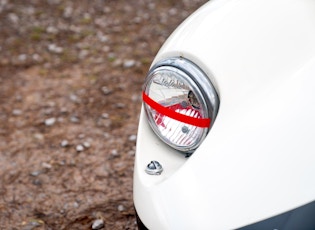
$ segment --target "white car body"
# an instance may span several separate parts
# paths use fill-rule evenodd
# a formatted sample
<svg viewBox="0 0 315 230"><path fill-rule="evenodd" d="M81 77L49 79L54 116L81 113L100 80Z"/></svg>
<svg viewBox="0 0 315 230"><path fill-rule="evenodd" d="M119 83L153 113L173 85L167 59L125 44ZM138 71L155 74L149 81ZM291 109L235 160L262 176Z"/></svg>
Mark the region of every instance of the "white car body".
<svg viewBox="0 0 315 230"><path fill-rule="evenodd" d="M147 229L232 229L244 227L286 212L315 201L315 17L315 0L212 0L194 13L173 33L158 53L153 63L171 57L184 57L198 65L209 77L219 96L220 104L216 119L206 138L197 150L188 158L165 144L152 131L142 109L140 117L134 175L134 202L137 213ZM151 160L156 160L162 165L164 170L161 175L148 175L144 170Z"/></svg>

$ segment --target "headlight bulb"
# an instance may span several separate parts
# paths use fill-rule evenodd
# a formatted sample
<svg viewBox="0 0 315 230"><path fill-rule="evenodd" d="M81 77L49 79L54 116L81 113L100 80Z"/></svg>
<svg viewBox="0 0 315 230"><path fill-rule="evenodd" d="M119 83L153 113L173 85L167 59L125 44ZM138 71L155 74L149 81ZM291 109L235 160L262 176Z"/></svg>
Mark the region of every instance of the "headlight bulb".
<svg viewBox="0 0 315 230"><path fill-rule="evenodd" d="M201 143L207 134L215 118L218 109L219 99L208 77L193 63L183 58L172 58L157 63L149 72L146 82L144 86L143 95L144 106L150 125L155 133L167 144L176 149L183 152L190 153L194 151Z"/></svg>

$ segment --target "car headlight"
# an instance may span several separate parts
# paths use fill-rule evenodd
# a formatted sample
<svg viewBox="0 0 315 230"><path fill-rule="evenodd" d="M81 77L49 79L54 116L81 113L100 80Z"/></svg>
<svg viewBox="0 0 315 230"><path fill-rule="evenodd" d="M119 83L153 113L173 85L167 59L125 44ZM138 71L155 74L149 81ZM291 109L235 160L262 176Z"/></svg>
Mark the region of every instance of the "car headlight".
<svg viewBox="0 0 315 230"><path fill-rule="evenodd" d="M159 138L167 144L180 151L187 153L192 153L201 143L206 136L216 116L218 110L219 102L217 94L209 79L204 72L189 60L182 58L171 58L159 62L152 67L149 72L146 79L143 90L143 97L144 107L150 126Z"/></svg>

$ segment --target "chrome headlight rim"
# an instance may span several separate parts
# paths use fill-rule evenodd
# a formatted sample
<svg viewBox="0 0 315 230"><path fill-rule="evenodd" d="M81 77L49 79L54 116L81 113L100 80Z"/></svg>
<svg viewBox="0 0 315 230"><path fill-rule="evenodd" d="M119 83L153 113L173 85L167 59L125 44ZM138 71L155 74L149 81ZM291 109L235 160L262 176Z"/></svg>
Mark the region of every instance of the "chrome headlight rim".
<svg viewBox="0 0 315 230"><path fill-rule="evenodd" d="M151 67L147 75L146 80L144 84L143 90L143 94L144 108L150 125L152 129L159 138L164 142L173 148L181 152L186 153L191 153L195 151L200 145L208 133L212 126L218 112L219 106L219 100L218 95L215 89L208 76L195 64L191 61L185 58L181 57L172 57L160 61ZM198 137L195 144L187 147L183 146L179 146L167 140L161 133L158 129L154 119L150 114L152 109L150 111L150 106L145 102L148 100L152 100L147 96L148 90L148 85L150 86L154 77L157 73L163 71L168 71L172 72L183 80L191 87L192 87L194 92L193 95L197 92L198 101L206 108L203 115L211 119L211 124L207 127L204 126L202 134ZM153 100L152 103L156 103ZM205 119L199 119L202 120L207 120Z"/></svg>

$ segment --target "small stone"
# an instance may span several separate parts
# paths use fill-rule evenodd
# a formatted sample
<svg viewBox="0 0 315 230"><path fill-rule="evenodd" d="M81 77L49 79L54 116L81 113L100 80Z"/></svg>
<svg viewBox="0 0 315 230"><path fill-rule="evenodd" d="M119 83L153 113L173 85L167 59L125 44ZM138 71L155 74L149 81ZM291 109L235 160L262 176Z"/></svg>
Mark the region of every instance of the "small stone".
<svg viewBox="0 0 315 230"><path fill-rule="evenodd" d="M44 140L44 135L40 133L35 133L34 136L35 139L40 140Z"/></svg>
<svg viewBox="0 0 315 230"><path fill-rule="evenodd" d="M129 141L136 141L137 137L136 135L133 135L129 136Z"/></svg>
<svg viewBox="0 0 315 230"><path fill-rule="evenodd" d="M74 208L78 208L79 207L79 203L75 201L74 203L73 201L73 206Z"/></svg>
<svg viewBox="0 0 315 230"><path fill-rule="evenodd" d="M19 17L14 13L9 13L8 16L8 18L12 23L17 24L19 21Z"/></svg>
<svg viewBox="0 0 315 230"><path fill-rule="evenodd" d="M113 65L114 67L118 67L122 65L122 60L121 59L117 59L113 61Z"/></svg>
<svg viewBox="0 0 315 230"><path fill-rule="evenodd" d="M98 64L104 63L104 58L100 57L96 58L91 59L93 60L93 63Z"/></svg>
<svg viewBox="0 0 315 230"><path fill-rule="evenodd" d="M169 10L169 14L172 16L175 16L178 12L176 8L172 8Z"/></svg>
<svg viewBox="0 0 315 230"><path fill-rule="evenodd" d="M77 153L78 152L82 152L84 149L83 145L77 145L76 148Z"/></svg>
<svg viewBox="0 0 315 230"><path fill-rule="evenodd" d="M12 112L13 115L18 116L22 114L22 110L18 109L14 109Z"/></svg>
<svg viewBox="0 0 315 230"><path fill-rule="evenodd" d="M119 109L125 108L126 105L123 103L117 103L116 102L115 107Z"/></svg>
<svg viewBox="0 0 315 230"><path fill-rule="evenodd" d="M80 59L84 59L85 58L89 55L89 51L87 50L81 50L78 55Z"/></svg>
<svg viewBox="0 0 315 230"><path fill-rule="evenodd" d="M142 100L141 99L141 97L137 94L133 94L131 98L132 101L135 102Z"/></svg>
<svg viewBox="0 0 315 230"><path fill-rule="evenodd" d="M47 126L51 126L55 124L56 120L57 119L53 117L45 120L45 125Z"/></svg>
<svg viewBox="0 0 315 230"><path fill-rule="evenodd" d="M92 229L95 230L96 230L104 228L104 220L102 219L96 219L98 220L94 220L92 225Z"/></svg>
<svg viewBox="0 0 315 230"><path fill-rule="evenodd" d="M68 109L66 107L62 107L60 110L60 113L64 114L68 113Z"/></svg>
<svg viewBox="0 0 315 230"><path fill-rule="evenodd" d="M108 46L103 46L102 49L103 52L109 52L110 51L110 47Z"/></svg>
<svg viewBox="0 0 315 230"><path fill-rule="evenodd" d="M60 144L61 147L68 147L69 146L69 142L67 140L63 140Z"/></svg>
<svg viewBox="0 0 315 230"><path fill-rule="evenodd" d="M117 149L113 149L111 152L111 155L114 156L118 156L118 152Z"/></svg>
<svg viewBox="0 0 315 230"><path fill-rule="evenodd" d="M41 171L34 171L30 173L31 176L36 177L40 175L41 173Z"/></svg>
<svg viewBox="0 0 315 230"><path fill-rule="evenodd" d="M63 52L63 48L58 46L55 44L51 44L49 45L48 46L48 50L53 53L59 54Z"/></svg>
<svg viewBox="0 0 315 230"><path fill-rule="evenodd" d="M58 34L58 32L59 32L57 28L52 26L48 26L50 27L47 27L46 32L52 34Z"/></svg>
<svg viewBox="0 0 315 230"><path fill-rule="evenodd" d="M43 168L47 169L51 169L52 167L52 165L48 163L44 162L43 161L42 166Z"/></svg>
<svg viewBox="0 0 315 230"><path fill-rule="evenodd" d="M98 39L102 42L104 43L108 41L109 40L108 36L104 35L102 34L104 33L98 32L97 35Z"/></svg>
<svg viewBox="0 0 315 230"><path fill-rule="evenodd" d="M125 208L123 205L119 205L118 207L118 211L122 212L123 210L124 212Z"/></svg>
<svg viewBox="0 0 315 230"><path fill-rule="evenodd" d="M40 62L44 59L38 54L36 53L32 55L32 59L37 62Z"/></svg>
<svg viewBox="0 0 315 230"><path fill-rule="evenodd" d="M111 12L111 8L109 7L104 7L103 12L106 13L110 13Z"/></svg>
<svg viewBox="0 0 315 230"><path fill-rule="evenodd" d="M63 16L63 17L68 18L70 18L71 17L73 12L73 8L71 7L67 7L64 9Z"/></svg>
<svg viewBox="0 0 315 230"><path fill-rule="evenodd" d="M48 0L48 3L51 5L56 5L60 4L60 0Z"/></svg>
<svg viewBox="0 0 315 230"><path fill-rule="evenodd" d="M83 144L84 147L86 148L90 148L91 146L91 144L90 143L85 141Z"/></svg>
<svg viewBox="0 0 315 230"><path fill-rule="evenodd" d="M123 67L126 68L130 68L134 66L135 66L136 62L135 60L125 60L123 64Z"/></svg>
<svg viewBox="0 0 315 230"><path fill-rule="evenodd" d="M137 24L141 23L142 20L141 17L135 17L133 20L133 22Z"/></svg>
<svg viewBox="0 0 315 230"><path fill-rule="evenodd" d="M76 95L74 94L70 94L70 96L69 97L72 102L79 103L81 102L80 98Z"/></svg>
<svg viewBox="0 0 315 230"><path fill-rule="evenodd" d="M47 115L51 115L53 113L54 109L52 108L48 108L44 110L44 114Z"/></svg>
<svg viewBox="0 0 315 230"><path fill-rule="evenodd" d="M109 114L108 113L104 113L100 116L104 119L108 119L109 118Z"/></svg>
<svg viewBox="0 0 315 230"><path fill-rule="evenodd" d="M21 62L25 62L27 58L27 55L25 54L21 54L18 56L18 60Z"/></svg>
<svg viewBox="0 0 315 230"><path fill-rule="evenodd" d="M70 119L71 122L74 123L79 123L80 122L79 118L75 116L71 116Z"/></svg>
<svg viewBox="0 0 315 230"><path fill-rule="evenodd" d="M150 10L154 10L156 8L156 4L154 3L149 3L148 7L149 7Z"/></svg>
<svg viewBox="0 0 315 230"><path fill-rule="evenodd" d="M41 225L45 224L43 220L37 219L33 219L28 222L29 223L24 222L22 230L34 230L39 228L37 227L43 226Z"/></svg>
<svg viewBox="0 0 315 230"><path fill-rule="evenodd" d="M76 33L81 33L82 30L81 27L76 26L74 25L70 25L69 30Z"/></svg>
<svg viewBox="0 0 315 230"><path fill-rule="evenodd" d="M35 185L38 186L42 185L42 181L40 179L36 179L31 182Z"/></svg>
<svg viewBox="0 0 315 230"><path fill-rule="evenodd" d="M104 94L105 95L109 95L112 91L112 90L105 86L104 85L101 89Z"/></svg>

